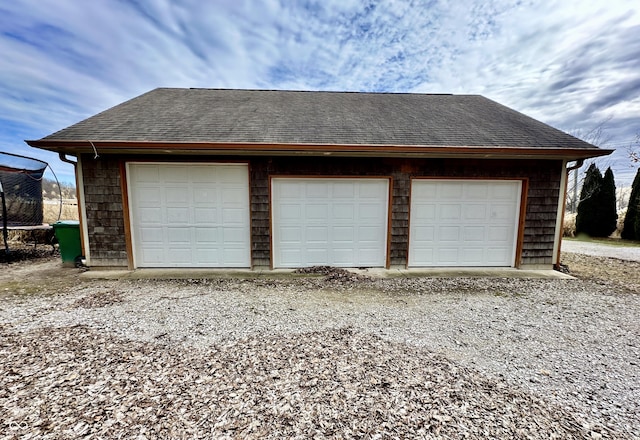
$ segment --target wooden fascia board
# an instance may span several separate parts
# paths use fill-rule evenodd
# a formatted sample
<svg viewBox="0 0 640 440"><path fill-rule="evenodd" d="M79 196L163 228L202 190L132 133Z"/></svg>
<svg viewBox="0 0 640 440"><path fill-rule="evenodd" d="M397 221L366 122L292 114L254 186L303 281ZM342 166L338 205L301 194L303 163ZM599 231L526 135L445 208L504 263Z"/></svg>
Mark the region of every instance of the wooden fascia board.
<svg viewBox="0 0 640 440"><path fill-rule="evenodd" d="M301 144L180 142L130 141L80 141L46 140L42 139L25 141L32 147L69 154L94 153L94 147L98 154L165 154L177 155L181 154L244 155L318 155L388 157L463 157L486 158L545 158L575 160L609 155L613 150L597 149L530 147L447 146L395 145L355 145Z"/></svg>

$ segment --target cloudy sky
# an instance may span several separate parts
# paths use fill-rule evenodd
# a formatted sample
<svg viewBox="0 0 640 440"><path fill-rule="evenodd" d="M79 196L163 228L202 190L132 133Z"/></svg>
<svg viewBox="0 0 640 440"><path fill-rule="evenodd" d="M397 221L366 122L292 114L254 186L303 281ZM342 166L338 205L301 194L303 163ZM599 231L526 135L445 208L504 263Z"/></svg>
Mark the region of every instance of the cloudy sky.
<svg viewBox="0 0 640 440"><path fill-rule="evenodd" d="M640 132L640 7L637 0L434 0L430 1L288 0L13 0L0 3L0 150L48 160L62 181L72 181L72 167L59 161L56 155L28 147L22 140L42 137L156 87L192 87L481 94L560 129L583 137L603 123L605 147L617 149L612 159L604 159L601 166L613 166L618 184L630 184L635 173L626 154Z"/></svg>

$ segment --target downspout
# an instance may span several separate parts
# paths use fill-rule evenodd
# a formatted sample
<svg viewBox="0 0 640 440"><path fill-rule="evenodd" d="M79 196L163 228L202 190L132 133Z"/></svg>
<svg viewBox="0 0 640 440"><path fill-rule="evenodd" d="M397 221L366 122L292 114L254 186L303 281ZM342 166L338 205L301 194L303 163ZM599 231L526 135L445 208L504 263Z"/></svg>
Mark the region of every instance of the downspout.
<svg viewBox="0 0 640 440"><path fill-rule="evenodd" d="M584 164L584 159L578 159L575 164L565 169L565 174L563 180L563 186L562 191L563 193L562 208L561 212L559 209L558 219L557 236L557 247L555 255L554 269L558 270L561 269L561 248L563 232L563 224L566 207L566 201L568 186L567 181L568 181L570 172L579 168Z"/></svg>
<svg viewBox="0 0 640 440"><path fill-rule="evenodd" d="M8 239L7 210L5 196L2 184L0 181L0 196L2 208L2 233L4 241L5 253L8 257L9 252Z"/></svg>
<svg viewBox="0 0 640 440"><path fill-rule="evenodd" d="M78 213L80 237L82 254L83 256L87 256L85 241L84 232L84 224L83 220L81 203L82 203L80 194L81 194L80 184L81 183L78 178L78 165L77 161L74 161L67 158L65 153L59 152L59 159L63 162L73 165L74 169L74 175L76 183L76 196Z"/></svg>

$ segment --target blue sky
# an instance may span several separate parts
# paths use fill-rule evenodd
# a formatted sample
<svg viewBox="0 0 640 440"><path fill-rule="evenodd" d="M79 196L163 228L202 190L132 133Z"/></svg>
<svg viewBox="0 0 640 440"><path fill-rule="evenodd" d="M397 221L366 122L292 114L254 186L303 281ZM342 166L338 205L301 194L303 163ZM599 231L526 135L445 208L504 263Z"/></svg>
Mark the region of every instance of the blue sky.
<svg viewBox="0 0 640 440"><path fill-rule="evenodd" d="M640 130L640 7L637 0L539 0L364 1L348 0L290 1L194 0L12 0L0 4L0 150L48 160L62 181L73 181L72 167L57 160L57 155L29 147L22 141L47 135L156 87L196 87L480 94L565 131L585 135L604 121L606 147L618 149L613 157L602 160L601 167L612 165L619 185L629 185L636 173L627 156L627 148L635 143Z"/></svg>

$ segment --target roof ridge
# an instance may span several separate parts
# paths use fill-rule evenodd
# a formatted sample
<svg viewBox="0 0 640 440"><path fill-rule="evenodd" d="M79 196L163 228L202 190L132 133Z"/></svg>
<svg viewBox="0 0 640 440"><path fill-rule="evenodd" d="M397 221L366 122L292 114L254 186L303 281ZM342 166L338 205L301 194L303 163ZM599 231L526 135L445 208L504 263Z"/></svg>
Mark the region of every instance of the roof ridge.
<svg viewBox="0 0 640 440"><path fill-rule="evenodd" d="M282 89L259 89L249 88L245 89L227 88L218 88L196 87L182 88L162 87L159 89L176 90L199 90L245 92L273 92L296 93L309 93L354 94L387 95L407 95L430 96L482 96L475 94L468 94L456 95L452 93L430 93L408 92L401 92L383 91L379 92L365 91L359 91L347 90L343 91L337 90L304 90Z"/></svg>

